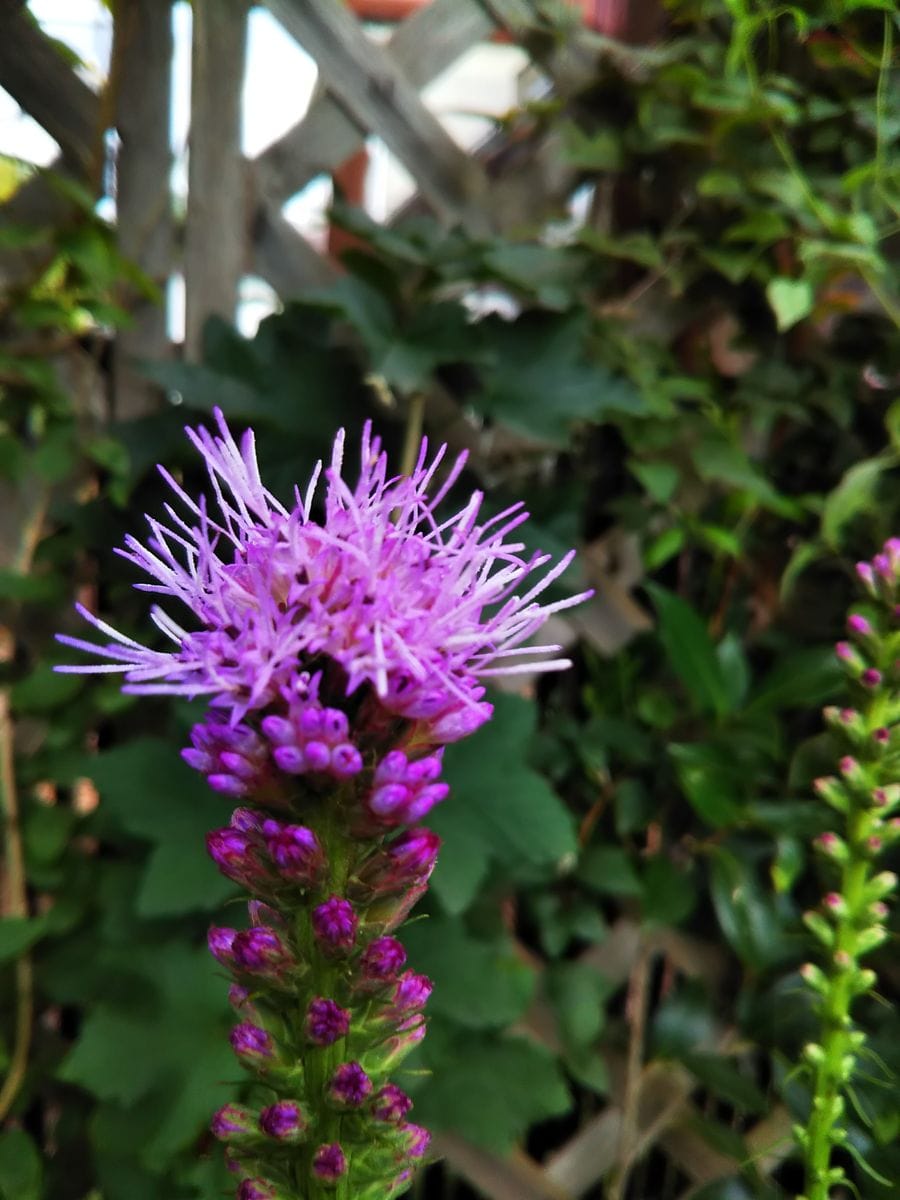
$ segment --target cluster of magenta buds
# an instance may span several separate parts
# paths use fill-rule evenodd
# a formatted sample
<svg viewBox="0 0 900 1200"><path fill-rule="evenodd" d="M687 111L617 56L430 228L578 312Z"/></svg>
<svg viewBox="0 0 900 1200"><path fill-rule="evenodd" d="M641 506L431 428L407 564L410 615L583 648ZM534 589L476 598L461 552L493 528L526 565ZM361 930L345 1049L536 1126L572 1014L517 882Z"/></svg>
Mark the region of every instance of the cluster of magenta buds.
<svg viewBox="0 0 900 1200"><path fill-rule="evenodd" d="M805 1047L804 1055L812 1073L812 1097L808 1124L794 1130L806 1163L806 1200L827 1200L836 1186L849 1183L843 1167L832 1162L832 1150L847 1143L846 1100L866 1038L850 1015L855 999L875 989L876 972L861 963L864 957L886 942L887 903L897 887L897 875L878 868L883 851L900 838L900 539L890 539L872 561L857 564L857 575L866 594L847 619L847 638L837 644L836 653L847 674L850 704L825 709L825 719L840 745L837 773L815 780L816 795L833 811L836 827L818 836L815 843L831 884L819 908L804 917L820 946L824 962L805 964L801 973L815 994L822 1034Z"/></svg>
<svg viewBox="0 0 900 1200"><path fill-rule="evenodd" d="M253 1078L245 1103L224 1105L213 1117L212 1133L225 1144L228 1164L239 1176L238 1200L383 1200L404 1190L428 1148L429 1134L408 1119L413 1101L390 1076L424 1035L430 980L409 968L404 947L394 934L426 887L441 843L435 833L415 823L448 793L440 779L442 747L429 737L428 725L389 718L390 742L357 729L345 711L318 702L318 680L313 694L230 728L212 714L194 732L186 760L207 774L218 791L244 797L227 825L208 834L208 851L221 872L250 894L246 928L212 927L209 932L209 950L232 979L230 999L238 1018L230 1036L234 1053Z"/></svg>

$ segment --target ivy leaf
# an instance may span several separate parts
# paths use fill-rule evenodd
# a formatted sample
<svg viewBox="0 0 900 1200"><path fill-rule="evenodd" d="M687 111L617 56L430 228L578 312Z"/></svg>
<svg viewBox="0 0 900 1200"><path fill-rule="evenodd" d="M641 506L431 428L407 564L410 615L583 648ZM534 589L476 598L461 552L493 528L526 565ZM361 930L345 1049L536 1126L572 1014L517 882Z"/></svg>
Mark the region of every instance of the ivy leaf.
<svg viewBox="0 0 900 1200"><path fill-rule="evenodd" d="M456 914L467 907L474 895L474 889L491 859L514 873L522 871L547 875L574 858L577 846L573 818L545 779L528 765L527 757L534 734L536 711L534 704L516 696L497 694L492 697L495 708L493 719L464 741L447 748L444 774L451 786L451 798L434 812L430 822L445 840L433 881L434 891L447 911ZM476 868L459 858L475 855Z"/></svg>
<svg viewBox="0 0 900 1200"><path fill-rule="evenodd" d="M555 316L528 313L512 324L490 317L479 323L494 352L493 362L482 371L482 390L472 401L483 413L526 435L561 447L567 444L573 424L582 420L599 420L607 413L643 414L647 405L633 385L592 360L585 351L589 325L585 314L568 313Z"/></svg>
<svg viewBox="0 0 900 1200"><path fill-rule="evenodd" d="M774 314L779 332L783 332L791 327L810 314L814 305L815 297L812 285L808 280L778 277L770 281L766 288L766 296Z"/></svg>
<svg viewBox="0 0 900 1200"><path fill-rule="evenodd" d="M104 1001L94 1007L85 1020L78 1040L57 1073L64 1082L78 1085L99 1099L131 1107L152 1094L161 1093L165 1102L157 1106L141 1154L147 1166L191 1145L215 1108L229 1097L221 1082L235 1076L235 1063L227 1040L228 1020L225 984L205 948L195 948L173 941L136 951L134 966L144 978L144 991L119 1002Z"/></svg>
<svg viewBox="0 0 900 1200"><path fill-rule="evenodd" d="M468 934L460 921L452 918L435 918L410 925L404 932L404 940L413 965L432 979L435 989L429 1002L429 1011L452 1020L462 1026L473 1029L499 1028L510 1024L522 1016L532 997L535 985L534 972L517 957L505 939L479 940Z"/></svg>
<svg viewBox="0 0 900 1200"><path fill-rule="evenodd" d="M422 1047L421 1062L433 1073L416 1091L416 1116L427 1128L458 1133L474 1144L499 1153L507 1153L533 1123L568 1111L571 1099L559 1068L550 1052L521 1038L478 1035L434 1022L430 1022L429 1035Z"/></svg>
<svg viewBox="0 0 900 1200"><path fill-rule="evenodd" d="M205 851L205 833L228 822L228 807L210 791L200 775L184 765L168 742L144 737L121 746L83 763L84 774L91 776L102 794L101 819L113 823L118 829L155 844L138 894L138 911L145 916L165 916L196 910L213 910L234 892L234 885L215 870Z"/></svg>

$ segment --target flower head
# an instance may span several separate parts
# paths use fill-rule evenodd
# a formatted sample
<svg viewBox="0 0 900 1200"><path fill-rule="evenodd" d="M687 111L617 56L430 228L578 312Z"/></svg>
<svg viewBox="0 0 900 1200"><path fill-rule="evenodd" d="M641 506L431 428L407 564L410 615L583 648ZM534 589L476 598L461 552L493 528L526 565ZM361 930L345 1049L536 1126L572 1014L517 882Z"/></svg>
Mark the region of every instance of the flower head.
<svg viewBox="0 0 900 1200"><path fill-rule="evenodd" d="M291 695L305 662L326 659L341 667L348 694L368 684L388 712L430 724L433 742L452 741L480 725L490 714L479 679L496 674L565 668L556 646L521 647L550 614L580 602L588 593L542 605L537 598L568 567L572 553L550 567L551 555L527 553L511 536L527 517L520 504L479 523L483 497L477 491L454 516L441 520L436 512L464 467L465 455L456 459L439 485L435 480L446 446L429 461L425 439L410 477L388 475L387 457L368 424L363 431L359 480L352 488L343 477L344 435L339 432L325 476L324 518L313 520L313 501L321 470L317 468L304 495L297 489L292 507L285 507L261 482L250 430L237 443L218 409L215 434L203 427L185 431L207 466L218 511L187 493L169 473L160 468L182 509L166 506L167 524L148 516L150 532L145 545L129 535L121 555L151 578L137 587L180 602L188 610L185 623L154 605L150 617L173 645L169 651L147 648L81 608L82 615L111 640L103 646L63 635L62 642L103 660L93 665L62 667L69 672L124 672L126 692L210 695L232 728L248 713ZM243 795L247 777L258 770L256 743L243 749L212 739L191 757L225 790ZM350 743L337 740L347 761L323 760L323 768L352 773L358 766ZM308 768L309 745L328 747L327 741L304 741L302 770Z"/></svg>

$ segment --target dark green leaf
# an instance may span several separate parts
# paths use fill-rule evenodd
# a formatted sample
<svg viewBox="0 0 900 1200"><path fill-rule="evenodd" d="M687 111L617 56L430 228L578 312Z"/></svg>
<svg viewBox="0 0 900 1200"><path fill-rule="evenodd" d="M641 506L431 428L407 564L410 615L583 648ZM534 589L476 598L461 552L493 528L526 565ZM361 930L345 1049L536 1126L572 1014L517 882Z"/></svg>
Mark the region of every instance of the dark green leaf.
<svg viewBox="0 0 900 1200"><path fill-rule="evenodd" d="M729 690L712 641L700 617L684 600L654 584L648 584L647 588L655 605L659 621L659 636L671 664L687 691L701 710L711 711L721 716L730 710Z"/></svg>

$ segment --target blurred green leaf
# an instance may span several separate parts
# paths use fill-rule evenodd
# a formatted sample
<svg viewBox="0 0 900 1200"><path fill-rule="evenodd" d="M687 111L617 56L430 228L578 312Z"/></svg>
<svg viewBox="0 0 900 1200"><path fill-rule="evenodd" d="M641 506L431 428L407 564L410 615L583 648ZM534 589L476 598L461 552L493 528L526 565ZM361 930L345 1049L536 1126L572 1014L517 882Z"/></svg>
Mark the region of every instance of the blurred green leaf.
<svg viewBox="0 0 900 1200"><path fill-rule="evenodd" d="M671 664L689 694L701 710L712 711L721 717L731 709L728 689L715 648L700 617L684 600L654 584L647 584L647 589L656 608L659 621L659 637Z"/></svg>
<svg viewBox="0 0 900 1200"><path fill-rule="evenodd" d="M535 988L535 973L519 958L505 940L484 941L470 936L460 921L452 918L434 918L409 925L404 932L404 940L413 965L432 979L435 986L428 1009L469 1029L491 1029L509 1025L521 1016L530 1002Z"/></svg>
<svg viewBox="0 0 900 1200"><path fill-rule="evenodd" d="M34 1143L27 1133L18 1129L10 1129L0 1133L0 1197L4 1200L41 1200L42 1190L42 1167L40 1157Z"/></svg>
<svg viewBox="0 0 900 1200"><path fill-rule="evenodd" d="M536 715L534 705L517 697L498 693L492 697L495 707L494 718L467 740L448 747L445 759L446 777L452 789L452 801L436 809L429 821L445 841L432 883L443 906L450 913L462 912L474 897L474 890L488 861L493 860L506 867L539 869L542 873L553 873L574 857L576 846L573 819L545 779L528 765L528 753ZM459 861L474 854L477 866Z"/></svg>

